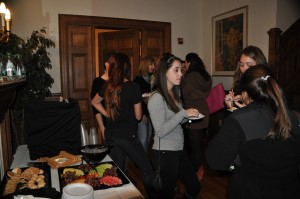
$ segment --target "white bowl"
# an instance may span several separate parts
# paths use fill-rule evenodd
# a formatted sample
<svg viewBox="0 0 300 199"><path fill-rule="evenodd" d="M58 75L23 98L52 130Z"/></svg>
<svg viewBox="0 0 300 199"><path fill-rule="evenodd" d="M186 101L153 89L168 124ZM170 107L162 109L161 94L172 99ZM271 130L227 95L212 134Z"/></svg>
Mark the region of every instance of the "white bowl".
<svg viewBox="0 0 300 199"><path fill-rule="evenodd" d="M74 183L66 185L63 189L62 199L94 199L94 194L93 187L90 185L83 183Z"/></svg>

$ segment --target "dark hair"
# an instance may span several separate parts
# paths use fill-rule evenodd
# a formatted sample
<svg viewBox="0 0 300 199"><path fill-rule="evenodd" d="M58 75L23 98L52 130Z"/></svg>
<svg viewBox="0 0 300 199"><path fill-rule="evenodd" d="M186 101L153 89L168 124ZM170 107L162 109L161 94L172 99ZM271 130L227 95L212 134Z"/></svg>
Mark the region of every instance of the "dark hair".
<svg viewBox="0 0 300 199"><path fill-rule="evenodd" d="M108 72L109 78L107 81L107 83L105 91L105 97L107 116L108 118L112 118L114 120L118 114L118 110L120 106L120 94L122 89L122 85L124 81L124 79L128 76L128 72L131 68L128 56L122 53L115 53L115 54L111 56L111 60L109 70Z"/></svg>
<svg viewBox="0 0 300 199"><path fill-rule="evenodd" d="M242 50L242 51L238 59L237 63L237 67L235 73L233 84L232 88L236 91L236 89L239 89L239 82L243 74L241 73L239 63L241 56L244 55L249 57L253 59L256 63L256 64L260 64L267 65L267 61L266 58L260 48L259 48L255 46L250 45L246 47ZM238 90L237 94L239 92Z"/></svg>
<svg viewBox="0 0 300 199"><path fill-rule="evenodd" d="M269 132L266 136L274 139L282 139L284 140L290 137L292 133L291 127L291 123L289 118L287 109L282 90L278 84L272 71L270 67L265 65L259 64L258 65L250 67L244 74L240 82L240 87L242 91L246 91L249 97L255 102L270 104L273 114L273 125Z"/></svg>
<svg viewBox="0 0 300 199"><path fill-rule="evenodd" d="M205 80L206 81L210 80L211 78L210 74L206 71L206 68L202 60L198 55L197 53L188 53L186 56L186 62L189 62L190 64L188 68L188 69L185 74L187 74L191 72L199 72Z"/></svg>
<svg viewBox="0 0 300 199"><path fill-rule="evenodd" d="M170 109L171 110L176 113L177 112L179 111L179 108L175 103L173 99L168 92L167 85L167 81L166 74L168 70L172 67L174 61L176 60L180 62L181 62L179 58L169 54L162 57L159 62L159 66L156 75L156 77L153 89L154 90L158 91L163 97L167 104ZM175 100L177 100L180 102L181 102L179 94L179 86L175 86L172 88L172 92L174 96Z"/></svg>
<svg viewBox="0 0 300 199"><path fill-rule="evenodd" d="M108 52L104 55L103 60L104 69L106 70L106 66L105 63L107 62L111 62L109 61L111 57L116 53L112 51L110 52Z"/></svg>

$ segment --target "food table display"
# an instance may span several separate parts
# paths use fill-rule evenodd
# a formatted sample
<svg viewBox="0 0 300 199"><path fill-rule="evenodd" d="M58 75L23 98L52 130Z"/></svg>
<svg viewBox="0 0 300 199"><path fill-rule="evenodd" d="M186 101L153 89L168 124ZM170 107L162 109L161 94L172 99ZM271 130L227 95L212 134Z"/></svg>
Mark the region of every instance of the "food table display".
<svg viewBox="0 0 300 199"><path fill-rule="evenodd" d="M108 155L100 163L93 168L87 168L90 166L79 164L60 168L56 169L50 168L44 163L37 166L41 168L41 170L37 171L36 177L43 174L40 178L44 178L45 185L36 183L35 184L40 186L44 185L50 187L49 182L51 185L51 187L60 192L64 186L70 181L74 180L74 182L83 182L85 178L94 177L93 175L105 175L104 172L109 172L110 175L114 175L118 177L103 177L97 176L97 181L88 182L94 185L94 195L95 199L99 198L104 199L113 199L144 198L142 194L139 191L119 168L115 164ZM20 145L14 155L13 163L12 161L10 175L13 175L13 172L21 172L21 176L25 174L26 169L34 168L37 164L33 166L27 164L30 162L32 162L29 157L29 151L27 145ZM74 171L77 175L75 180L73 175L70 178L68 171ZM7 184L7 180L3 179L1 186L5 186L2 184ZM14 171L15 168L21 168L21 171ZM93 172L95 170L98 172Z"/></svg>

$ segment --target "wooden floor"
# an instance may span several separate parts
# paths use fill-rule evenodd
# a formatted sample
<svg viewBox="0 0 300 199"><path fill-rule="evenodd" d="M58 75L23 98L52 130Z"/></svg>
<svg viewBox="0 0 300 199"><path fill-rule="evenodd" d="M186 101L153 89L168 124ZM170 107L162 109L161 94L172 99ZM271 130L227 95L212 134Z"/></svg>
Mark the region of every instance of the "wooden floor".
<svg viewBox="0 0 300 199"><path fill-rule="evenodd" d="M229 174L210 170L206 166L205 169L205 173L204 177L201 181L201 191L198 197L198 199L226 199L226 192L229 176ZM129 162L129 167L128 174L127 174L130 179L145 197L147 195L143 186L141 182L140 176L136 173L136 168L130 163ZM178 182L178 191L175 196L174 199L181 199L184 192L184 189L183 185Z"/></svg>

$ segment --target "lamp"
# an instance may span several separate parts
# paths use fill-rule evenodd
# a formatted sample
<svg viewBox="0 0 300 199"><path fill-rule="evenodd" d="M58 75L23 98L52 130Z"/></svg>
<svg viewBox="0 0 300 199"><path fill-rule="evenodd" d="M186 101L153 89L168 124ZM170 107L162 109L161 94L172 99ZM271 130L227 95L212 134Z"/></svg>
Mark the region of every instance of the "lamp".
<svg viewBox="0 0 300 199"><path fill-rule="evenodd" d="M10 26L11 14L9 10L9 8L8 10L3 2L2 1L0 5L0 9L1 25L1 33L3 36L6 32L7 33L9 34L10 30Z"/></svg>

